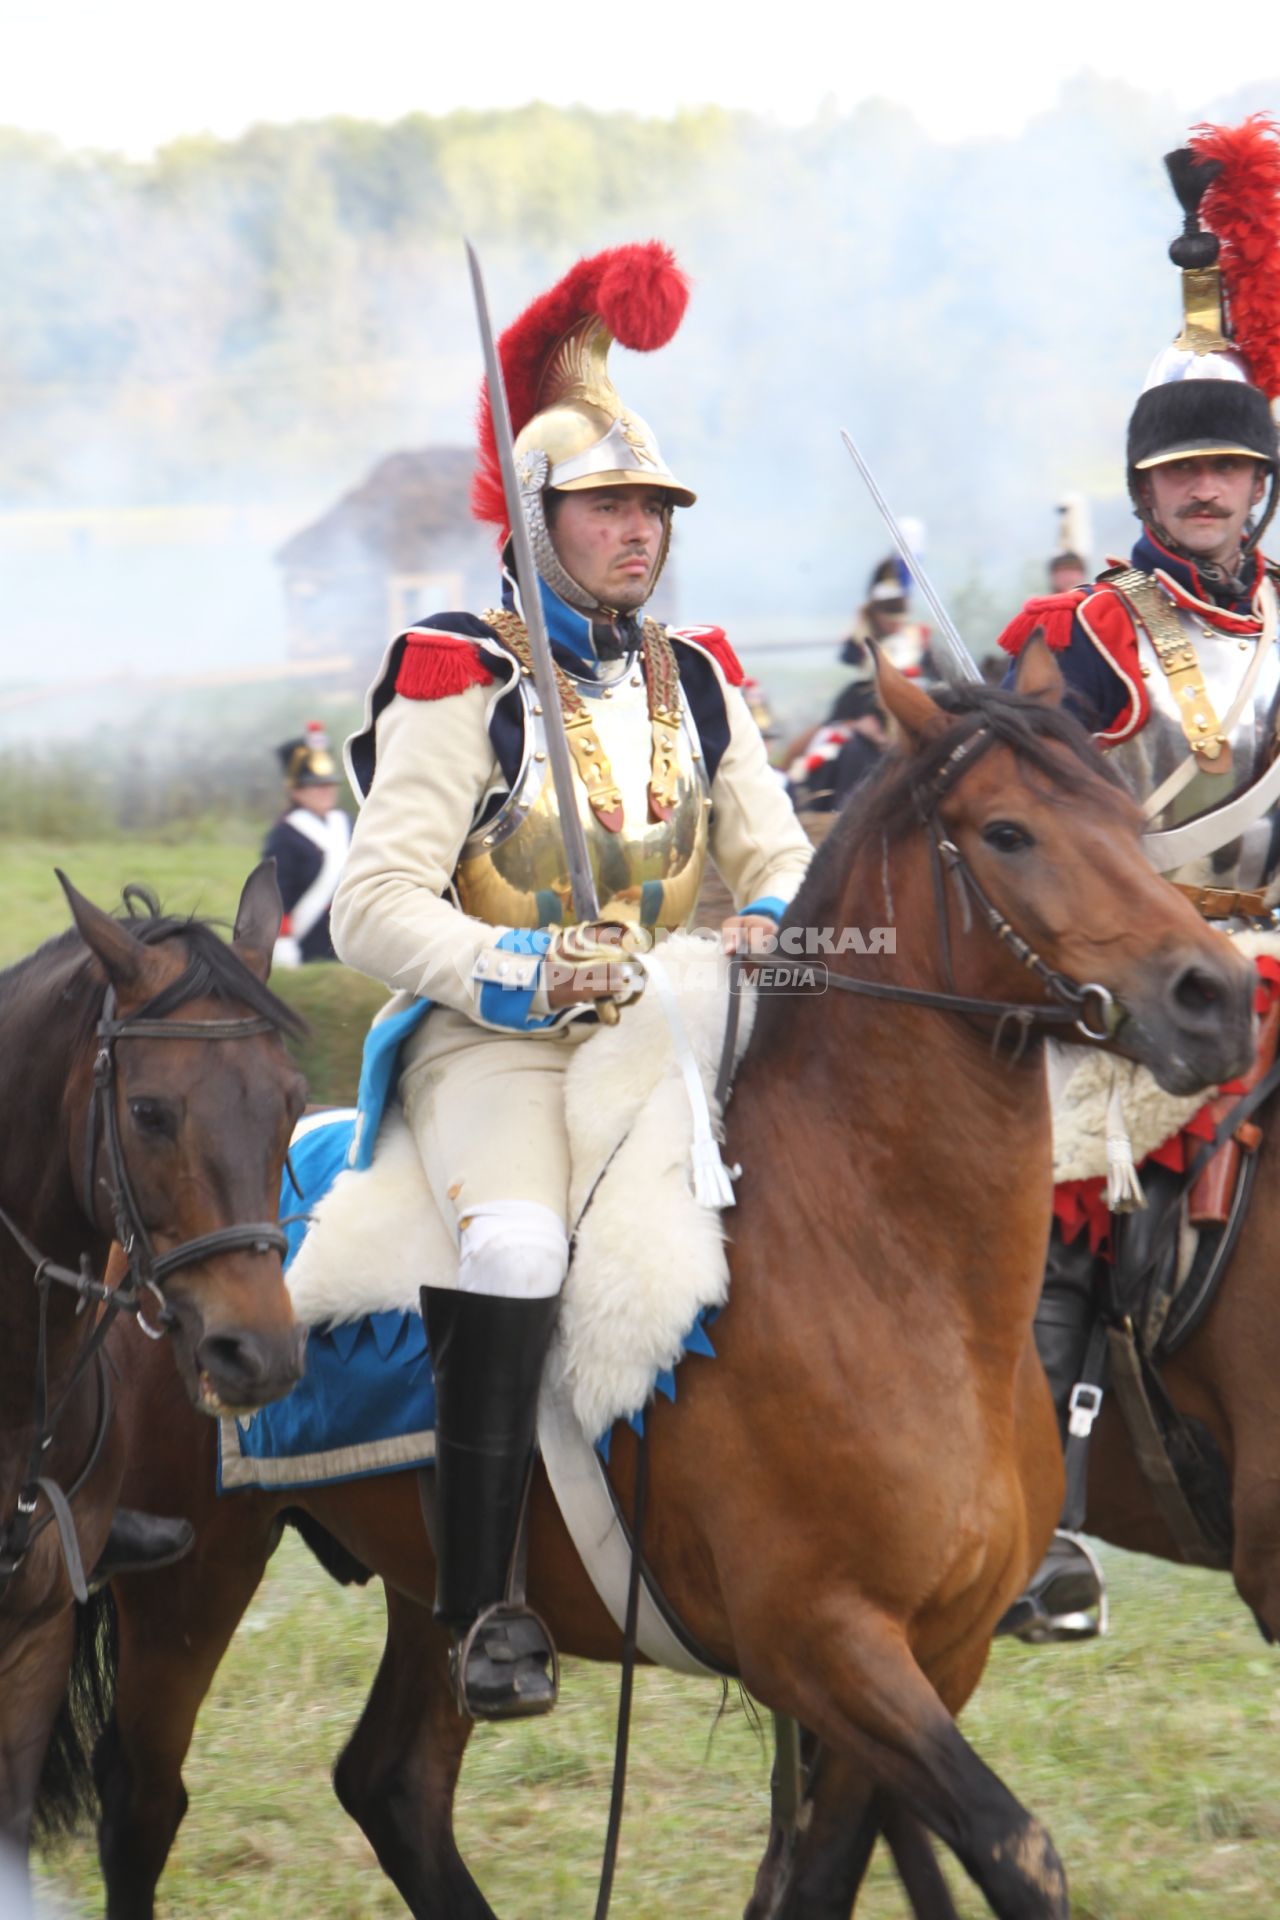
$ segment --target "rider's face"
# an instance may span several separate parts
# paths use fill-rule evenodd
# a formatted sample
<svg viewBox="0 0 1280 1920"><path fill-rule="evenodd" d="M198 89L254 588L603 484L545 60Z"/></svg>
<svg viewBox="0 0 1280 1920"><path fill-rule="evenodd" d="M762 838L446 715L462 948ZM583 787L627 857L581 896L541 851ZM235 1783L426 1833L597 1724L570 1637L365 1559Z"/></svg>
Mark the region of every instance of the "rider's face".
<svg viewBox="0 0 1280 1920"><path fill-rule="evenodd" d="M1143 473L1140 484L1142 502L1159 525L1195 558L1221 564L1232 560L1240 548L1245 523L1253 507L1261 500L1265 486L1265 469L1262 462L1239 455L1193 456L1159 465Z"/></svg>
<svg viewBox="0 0 1280 1920"><path fill-rule="evenodd" d="M603 606L622 613L632 612L648 599L662 547L669 509L662 489L639 485L598 487L559 494L550 529L552 542L559 560L574 581Z"/></svg>

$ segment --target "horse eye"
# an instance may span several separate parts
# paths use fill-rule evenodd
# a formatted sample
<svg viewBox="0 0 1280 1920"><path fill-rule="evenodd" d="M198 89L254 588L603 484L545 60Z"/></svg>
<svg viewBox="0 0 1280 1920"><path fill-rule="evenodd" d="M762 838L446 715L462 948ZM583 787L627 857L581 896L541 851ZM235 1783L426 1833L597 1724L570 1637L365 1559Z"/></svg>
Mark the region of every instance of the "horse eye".
<svg viewBox="0 0 1280 1920"><path fill-rule="evenodd" d="M1034 844L1033 837L1017 824L1007 821L994 821L982 829L983 842L1000 853L1011 854L1024 850Z"/></svg>
<svg viewBox="0 0 1280 1920"><path fill-rule="evenodd" d="M175 1131L173 1114L165 1104L155 1099L139 1098L129 1101L129 1111L134 1124L141 1133L154 1136L172 1137Z"/></svg>

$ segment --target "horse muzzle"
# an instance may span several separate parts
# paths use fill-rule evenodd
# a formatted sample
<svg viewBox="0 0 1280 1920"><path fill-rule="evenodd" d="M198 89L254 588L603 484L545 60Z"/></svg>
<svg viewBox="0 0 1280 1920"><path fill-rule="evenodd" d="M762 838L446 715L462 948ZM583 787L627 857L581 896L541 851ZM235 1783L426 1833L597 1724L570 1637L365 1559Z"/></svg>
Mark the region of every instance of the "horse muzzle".
<svg viewBox="0 0 1280 1920"><path fill-rule="evenodd" d="M1257 976L1253 965L1226 950L1221 954L1198 950L1176 956L1162 968L1160 978L1145 989L1127 991L1123 997L1129 1018L1120 1037L1123 1049L1147 1065L1163 1090L1180 1096L1221 1084L1248 1070L1256 1049L1256 1024L1253 1007Z"/></svg>

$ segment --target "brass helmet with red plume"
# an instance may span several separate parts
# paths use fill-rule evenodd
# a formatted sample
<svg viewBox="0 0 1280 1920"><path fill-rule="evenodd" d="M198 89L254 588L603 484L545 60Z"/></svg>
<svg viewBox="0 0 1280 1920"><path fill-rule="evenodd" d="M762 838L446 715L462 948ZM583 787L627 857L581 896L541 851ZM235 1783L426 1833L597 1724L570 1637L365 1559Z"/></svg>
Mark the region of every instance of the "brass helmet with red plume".
<svg viewBox="0 0 1280 1920"><path fill-rule="evenodd" d="M1280 448L1271 401L1280 391L1280 127L1266 115L1254 114L1238 128L1197 127L1190 145L1166 156L1166 167L1184 214L1184 228L1168 251L1181 271L1184 319L1181 333L1154 361L1129 423L1127 458L1131 493L1142 515L1137 476L1150 468L1187 457L1239 454L1265 464L1271 475L1270 499L1246 541L1246 552L1255 546L1275 510Z"/></svg>
<svg viewBox="0 0 1280 1920"><path fill-rule="evenodd" d="M602 486L651 486L662 490L669 505L692 506L696 496L670 472L649 426L624 404L610 380L606 355L612 342L647 352L664 345L676 333L688 301L688 284L668 247L652 242L611 249L582 260L505 331L498 343L515 438L516 471L538 570L554 591L578 610L594 615L600 606L563 568L552 544L545 508L545 490L573 491ZM504 542L509 528L487 390L482 388L479 413L480 455L471 495L475 517L496 525ZM667 555L665 541L654 581Z"/></svg>

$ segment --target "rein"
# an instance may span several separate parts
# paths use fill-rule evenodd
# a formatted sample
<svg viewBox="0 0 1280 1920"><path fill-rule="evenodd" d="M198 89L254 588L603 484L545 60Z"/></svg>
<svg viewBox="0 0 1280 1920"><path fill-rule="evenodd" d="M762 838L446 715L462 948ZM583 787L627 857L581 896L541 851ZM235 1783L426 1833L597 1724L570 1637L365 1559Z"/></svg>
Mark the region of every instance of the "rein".
<svg viewBox="0 0 1280 1920"><path fill-rule="evenodd" d="M123 1039L238 1040L275 1030L275 1023L264 1014L228 1020L171 1020L163 1017L165 1008L182 1004L204 986L204 971L197 963L133 1017L115 1018L116 990L109 984L96 1030L98 1039L86 1132L82 1209L92 1223L96 1218L97 1158L105 1148L112 1227L129 1264L121 1286L112 1289L93 1279L88 1255L82 1255L78 1272L46 1259L16 1221L0 1207L0 1222L31 1264L39 1299L35 1389L35 1437L13 1518L0 1531L0 1598L22 1564L30 1545L52 1518L56 1521L74 1597L82 1604L89 1596L69 1502L88 1480L101 1452L110 1423L111 1401L102 1348L116 1315L130 1312L144 1335L159 1340L174 1322L163 1296L164 1283L177 1270L233 1250L286 1253L287 1237L276 1222L240 1223L191 1238L158 1256L138 1204L120 1134L116 1096L116 1044ZM91 1363L99 1380L99 1412L87 1461L68 1490L41 1472L62 1416ZM95 1301L101 1310L79 1351L61 1398L50 1408L47 1325L52 1286L66 1286L78 1295L77 1315ZM154 1329L142 1314L143 1296L149 1293L161 1308ZM51 1512L41 1520L35 1519L39 1491L45 1492Z"/></svg>
<svg viewBox="0 0 1280 1920"><path fill-rule="evenodd" d="M1126 1018L1108 988L1094 981L1081 985L1045 962L988 898L962 853L946 835L937 816L940 805L964 773L997 742L995 733L979 721L952 750L927 788L916 790L916 805L922 825L928 830L933 888L947 991L922 989L861 979L827 969L827 985L843 992L998 1021L994 1045L998 1048L1006 1025L1015 1024L1020 1034L1012 1058L1020 1057L1032 1028L1071 1026L1095 1044L1113 1038ZM1054 1004L1028 1004L961 995L955 989L946 881L948 874L956 880L998 941L1041 982Z"/></svg>

